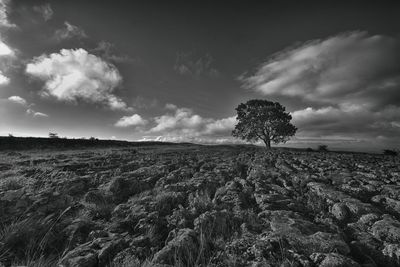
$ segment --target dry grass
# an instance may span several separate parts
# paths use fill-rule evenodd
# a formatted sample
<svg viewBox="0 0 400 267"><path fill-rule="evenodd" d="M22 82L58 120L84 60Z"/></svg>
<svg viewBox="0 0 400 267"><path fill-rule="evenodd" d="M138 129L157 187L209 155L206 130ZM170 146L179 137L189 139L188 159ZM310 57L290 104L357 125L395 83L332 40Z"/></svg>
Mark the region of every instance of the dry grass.
<svg viewBox="0 0 400 267"><path fill-rule="evenodd" d="M23 184L23 179L25 178L18 176L12 176L4 179L1 184L1 189L5 191L12 190L16 190L22 188L24 183Z"/></svg>
<svg viewBox="0 0 400 267"><path fill-rule="evenodd" d="M54 215L48 216L44 218L29 218L18 220L6 225L2 225L0 232L0 262L6 262L24 264L28 266L53 266L62 252L63 250L62 244L64 244L62 236L58 234L55 228L56 225L66 212L68 212L69 208L62 212L59 216L55 217Z"/></svg>

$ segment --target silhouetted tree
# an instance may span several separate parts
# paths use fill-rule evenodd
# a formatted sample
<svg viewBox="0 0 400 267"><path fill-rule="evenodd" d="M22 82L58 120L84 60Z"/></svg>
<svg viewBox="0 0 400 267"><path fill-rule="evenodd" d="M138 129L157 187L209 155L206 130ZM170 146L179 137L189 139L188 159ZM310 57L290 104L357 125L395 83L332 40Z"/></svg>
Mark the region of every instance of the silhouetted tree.
<svg viewBox="0 0 400 267"><path fill-rule="evenodd" d="M232 133L233 136L245 140L252 142L262 140L268 149L271 147L271 141L276 144L280 143L284 143L297 132L297 128L289 122L293 118L280 103L263 100L250 100L245 103L241 103L236 109L237 113L237 123Z"/></svg>
<svg viewBox="0 0 400 267"><path fill-rule="evenodd" d="M49 134L49 138L55 139L53 138L59 138L58 134L56 133L54 133L50 132Z"/></svg>

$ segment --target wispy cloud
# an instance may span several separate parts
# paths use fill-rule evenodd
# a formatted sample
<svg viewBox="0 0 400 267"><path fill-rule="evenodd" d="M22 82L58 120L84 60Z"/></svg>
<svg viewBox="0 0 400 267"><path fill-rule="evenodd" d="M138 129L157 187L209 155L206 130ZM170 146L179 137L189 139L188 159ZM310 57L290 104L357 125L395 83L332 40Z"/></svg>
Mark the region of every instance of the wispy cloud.
<svg viewBox="0 0 400 267"><path fill-rule="evenodd" d="M47 114L40 112L35 111L32 107L36 105L33 103L27 103L29 102L25 99L19 96L11 96L6 99L10 102L21 106L25 108L26 108L26 114L30 115L34 117L49 117Z"/></svg>
<svg viewBox="0 0 400 267"><path fill-rule="evenodd" d="M105 41L101 41L96 45L98 46L91 51L95 53L100 53L103 58L112 62L119 63L130 63L135 61L134 59L127 55L121 55L117 53L114 44Z"/></svg>
<svg viewBox="0 0 400 267"><path fill-rule="evenodd" d="M113 65L104 61L100 58L94 55L90 54L84 49L62 49L59 53L55 53L34 58L31 63L27 64L26 69L27 74L45 81L45 85L41 93L44 97L53 97L60 101L76 103L80 100L89 103L100 104L114 110L130 110L126 103L114 94L114 90L121 84L122 78L117 68Z"/></svg>
<svg viewBox="0 0 400 267"><path fill-rule="evenodd" d="M39 117L46 118L50 116L46 114L41 112L37 112L34 110L30 108L26 110L26 113L33 116L34 117Z"/></svg>
<svg viewBox="0 0 400 267"><path fill-rule="evenodd" d="M208 77L214 78L219 76L220 72L214 67L214 58L209 54L203 55L199 55L195 53L191 53L181 52L176 55L176 59L175 64L173 68L175 72L181 75L195 77L195 78Z"/></svg>
<svg viewBox="0 0 400 267"><path fill-rule="evenodd" d="M400 112L393 114L393 110L400 111L400 43L398 39L382 35L370 35L365 32L349 32L330 37L326 39L309 41L302 45L286 49L274 55L267 61L260 66L254 74L241 77L245 88L253 90L263 95L274 99L278 98L289 99L305 104L305 108L293 112L293 119L299 127L299 134L305 134L314 136L332 134L345 134L349 136L362 136L366 138L375 138L379 135L393 136L400 133L399 129L391 126L400 121ZM374 125L379 122L384 125L379 132Z"/></svg>
<svg viewBox="0 0 400 267"><path fill-rule="evenodd" d="M50 4L43 4L45 5L35 6L33 7L34 11L38 12L43 18L46 21L50 20L53 16L54 12Z"/></svg>
<svg viewBox="0 0 400 267"><path fill-rule="evenodd" d="M81 39L86 38L88 37L84 30L79 27L72 24L66 21L64 23L64 27L57 30L56 31L54 34L54 38L59 41L66 40L74 38Z"/></svg>

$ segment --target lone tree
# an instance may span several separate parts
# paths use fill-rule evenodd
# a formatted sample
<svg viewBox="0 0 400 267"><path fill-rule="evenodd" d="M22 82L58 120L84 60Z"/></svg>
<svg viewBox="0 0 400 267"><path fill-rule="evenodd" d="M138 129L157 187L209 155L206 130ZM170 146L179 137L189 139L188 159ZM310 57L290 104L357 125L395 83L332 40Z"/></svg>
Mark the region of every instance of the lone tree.
<svg viewBox="0 0 400 267"><path fill-rule="evenodd" d="M262 140L269 150L271 147L271 141L276 144L280 143L284 143L289 140L289 137L294 135L298 129L290 123L291 116L280 103L263 100L248 100L245 104L241 103L236 109L238 122L232 133L233 136L252 142Z"/></svg>

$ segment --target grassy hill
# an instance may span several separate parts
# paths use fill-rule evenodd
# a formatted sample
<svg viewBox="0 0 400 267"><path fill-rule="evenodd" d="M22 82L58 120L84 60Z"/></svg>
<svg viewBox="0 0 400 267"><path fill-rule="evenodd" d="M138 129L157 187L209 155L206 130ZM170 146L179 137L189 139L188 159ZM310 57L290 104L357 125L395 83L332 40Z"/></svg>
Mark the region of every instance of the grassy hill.
<svg viewBox="0 0 400 267"><path fill-rule="evenodd" d="M0 150L18 150L41 149L74 149L87 148L118 147L136 147L156 145L163 146L167 145L171 145L174 143L164 142L155 142L151 141L141 142L136 142L113 140L103 140L94 138L86 139L78 139L56 138L25 137L5 137L0 136ZM179 145L188 145L188 143L182 143Z"/></svg>

